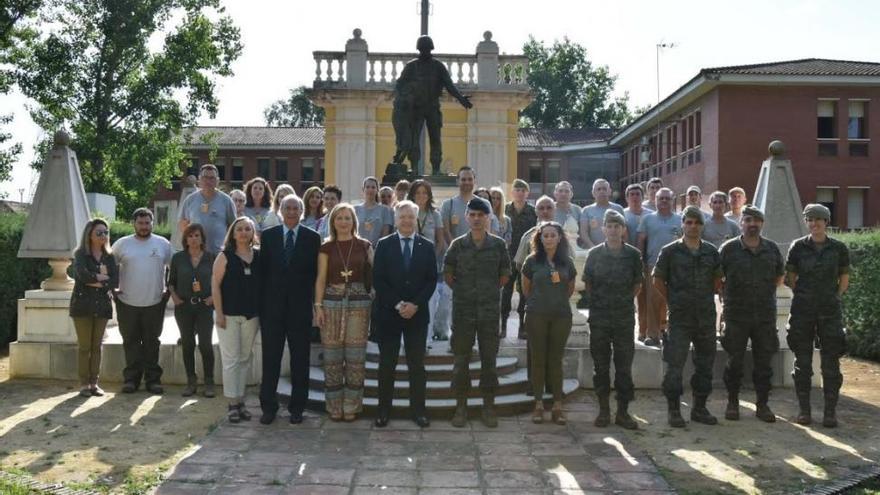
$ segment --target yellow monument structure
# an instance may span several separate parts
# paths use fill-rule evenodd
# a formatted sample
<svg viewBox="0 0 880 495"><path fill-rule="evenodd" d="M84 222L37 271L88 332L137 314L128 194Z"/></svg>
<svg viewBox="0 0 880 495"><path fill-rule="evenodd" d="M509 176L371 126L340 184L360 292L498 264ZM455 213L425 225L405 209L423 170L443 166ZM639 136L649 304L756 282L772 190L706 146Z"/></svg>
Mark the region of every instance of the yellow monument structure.
<svg viewBox="0 0 880 495"><path fill-rule="evenodd" d="M396 150L392 114L395 83L405 63L417 57L417 53L371 53L360 29L355 29L342 52L313 51L316 67L311 99L325 110L325 183L339 185L348 197L357 197L364 176L382 177ZM528 63L525 55L501 55L491 32L486 31L473 54L454 54L434 53L434 57L445 65L456 87L470 98L474 108L466 109L445 92L441 99L443 161L440 169L444 174L455 173L460 166L468 165L476 169L479 185L509 185L516 176L518 114L531 100L526 78ZM429 149L423 149L423 160L429 155ZM435 39L435 43L442 48L442 39Z"/></svg>

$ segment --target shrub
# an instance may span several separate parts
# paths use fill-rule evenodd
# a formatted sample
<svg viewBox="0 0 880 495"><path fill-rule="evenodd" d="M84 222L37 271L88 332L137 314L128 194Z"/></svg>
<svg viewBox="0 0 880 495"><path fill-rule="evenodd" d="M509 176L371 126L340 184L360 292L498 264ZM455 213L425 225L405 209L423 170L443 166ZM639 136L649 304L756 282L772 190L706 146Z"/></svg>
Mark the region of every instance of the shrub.
<svg viewBox="0 0 880 495"><path fill-rule="evenodd" d="M851 260L850 285L843 299L843 309L844 323L847 329L847 344L849 355L880 361L880 229L861 233L840 234L838 238L847 244L850 250Z"/></svg>
<svg viewBox="0 0 880 495"><path fill-rule="evenodd" d="M0 271L3 275L3 281L0 285L0 347L14 339L17 332L17 300L23 297L26 290L38 288L41 281L51 275L51 270L45 259L18 259L17 255L26 218L24 214L8 214L0 214Z"/></svg>

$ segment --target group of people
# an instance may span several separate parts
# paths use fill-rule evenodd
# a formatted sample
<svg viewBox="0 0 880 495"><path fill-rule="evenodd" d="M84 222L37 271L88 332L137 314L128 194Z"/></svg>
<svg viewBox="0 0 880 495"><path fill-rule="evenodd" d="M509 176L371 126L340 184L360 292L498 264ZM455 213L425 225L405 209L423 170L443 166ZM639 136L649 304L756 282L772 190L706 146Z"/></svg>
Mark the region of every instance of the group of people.
<svg viewBox="0 0 880 495"><path fill-rule="evenodd" d="M574 193L568 181L556 184L553 196L528 203L529 183L516 179L507 204L502 188L477 188L475 170L462 166L457 175L458 194L435 207L430 181L418 180L384 190L373 176L363 180L359 204L344 203L339 187L309 188L301 199L288 184L273 190L262 177L249 180L240 194L217 190L218 170L210 163L200 168L199 188L181 203L179 217L183 250L173 254L170 242L152 233L153 214L144 207L133 212L134 233L110 245L108 224L99 218L88 222L74 260L76 282L70 306L80 344L79 369L83 396L102 395L98 380L101 340L115 300L126 360L122 391L162 394L159 342L167 299L172 298L188 380L184 396L199 392L194 355L197 346L203 361L202 395L215 396L212 333L217 327L229 421L250 420L244 399L257 332L262 337L261 424L273 423L280 408L277 393L284 345L290 350L290 423L301 423L308 398L312 328L320 333L326 409L332 421L352 421L362 412L367 340L379 343L379 403L375 426L386 427L391 413L395 371L402 340L410 381L409 400L412 419L422 428L429 425L425 407L425 351L432 341L449 339L454 360L451 384L456 402L452 425L466 426L472 347L479 345L482 420L489 428L498 425L494 402L497 386L496 355L506 332L513 290L519 290L519 337L527 341L529 385L535 400L533 422L545 421L544 391L552 395L551 422L564 425L562 360L572 323L571 303L578 272L573 260L575 248L589 249L582 274L588 306L595 389L600 405L596 426L610 425L610 365L614 362L617 406L614 422L627 429L638 426L627 410L634 396L631 370L635 345L635 314L639 314L638 339L646 345L662 345L666 370L663 382L671 426L685 426L679 409L683 367L692 343L694 348L692 421L716 424L705 403L711 390L716 337L715 294L724 302L721 343L729 355L724 377L729 397L725 418L738 419L743 356L751 339L758 419L776 420L768 405L772 356L777 351L775 290L783 280L795 291L788 338L795 355L795 383L801 408L797 422L809 424L813 341L820 339L825 396L825 426L836 426L835 406L841 381L838 359L844 349L839 297L849 284L847 247L826 235L830 212L822 205L808 205L803 214L811 233L793 244L785 263L776 244L761 236L763 212L746 204L742 188L710 195L711 214L700 209L702 191L692 185L682 214L674 213L674 193L658 179L636 185L626 188L627 209L611 202L611 185L602 178L593 183L594 204L581 208L571 202Z"/></svg>

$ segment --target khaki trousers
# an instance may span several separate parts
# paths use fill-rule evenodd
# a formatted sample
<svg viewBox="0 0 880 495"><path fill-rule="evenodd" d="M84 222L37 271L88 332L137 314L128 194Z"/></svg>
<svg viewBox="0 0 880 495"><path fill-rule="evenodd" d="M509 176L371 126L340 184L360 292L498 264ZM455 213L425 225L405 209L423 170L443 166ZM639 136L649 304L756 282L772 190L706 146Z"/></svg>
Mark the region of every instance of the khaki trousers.
<svg viewBox="0 0 880 495"><path fill-rule="evenodd" d="M81 385L96 384L101 364L101 345L108 320L103 318L87 317L73 317L74 325L78 342L78 375Z"/></svg>

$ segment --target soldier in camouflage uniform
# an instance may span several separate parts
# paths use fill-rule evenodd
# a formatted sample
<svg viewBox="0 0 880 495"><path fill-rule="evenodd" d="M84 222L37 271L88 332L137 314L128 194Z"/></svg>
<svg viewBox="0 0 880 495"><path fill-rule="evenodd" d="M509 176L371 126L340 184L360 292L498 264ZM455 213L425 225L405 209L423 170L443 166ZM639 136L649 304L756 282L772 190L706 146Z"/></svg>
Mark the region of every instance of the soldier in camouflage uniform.
<svg viewBox="0 0 880 495"><path fill-rule="evenodd" d="M717 419L706 409L706 402L712 388L712 376L715 353L715 330L716 314L714 296L720 288L721 280L720 258L717 249L700 238L705 219L703 212L697 206L688 206L683 210L682 221L684 237L665 246L661 250L652 274L654 286L667 301L669 310L669 331L663 346L663 358L667 365L662 387L668 402L668 419L670 426L683 428L686 424L680 412L680 397L683 391L682 379L683 369L692 342L694 348L693 361L695 370L691 380L694 402L690 420L709 425L717 424Z"/></svg>
<svg viewBox="0 0 880 495"><path fill-rule="evenodd" d="M795 356L793 376L800 409L796 422L806 426L812 422L810 398L813 353L815 338L819 339L824 398L823 427L837 427L836 407L843 378L840 371L839 359L845 351L846 346L842 318L841 298L849 284L849 252L845 244L828 236L826 230L830 217L830 211L825 206L818 204L808 204L804 210L804 217L810 234L793 242L789 250L786 265L786 283L794 292L788 327L787 341Z"/></svg>
<svg viewBox="0 0 880 495"><path fill-rule="evenodd" d="M720 255L723 278L723 326L721 343L728 356L723 378L729 395L724 418L731 420L739 420L739 392L742 380L742 367L746 348L750 339L754 366L753 379L756 394L756 417L765 422L773 422L777 419L768 405L772 374L771 359L779 348L776 324L776 288L781 285L784 273L784 261L776 243L760 235L765 218L762 211L748 204L741 212L742 235L727 241L721 246Z"/></svg>
<svg viewBox="0 0 880 495"><path fill-rule="evenodd" d="M467 422L467 399L470 386L469 363L475 339L479 342L479 350L481 362L480 387L483 398L482 420L487 427L497 427L497 417L494 410L494 397L498 382L496 367L496 358L499 342L501 288L506 284L511 274L510 257L503 239L488 233L490 207L488 201L475 197L468 202L467 217L471 232L453 240L446 254L444 271L446 281L453 291L453 313L451 346L454 356L452 386L456 396L456 407L452 422L455 427L464 427Z"/></svg>
<svg viewBox="0 0 880 495"><path fill-rule="evenodd" d="M589 250L583 273L589 304L590 350L594 363L594 388L598 397L600 409L594 424L598 427L606 427L610 422L610 365L612 358L612 345L615 370L615 387L618 406L614 422L627 429L637 429L637 424L628 413L628 404L634 398L631 370L634 354L634 299L640 290L644 277L641 253L634 247L624 242L626 218L616 211L610 209L605 212L602 229L605 241Z"/></svg>

